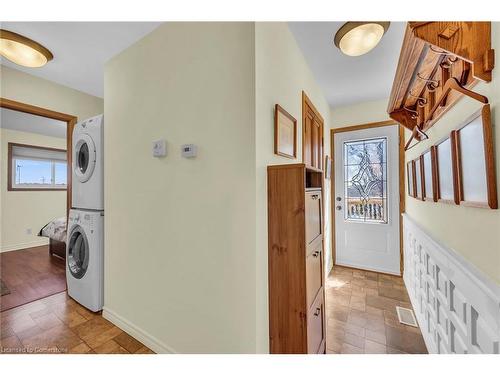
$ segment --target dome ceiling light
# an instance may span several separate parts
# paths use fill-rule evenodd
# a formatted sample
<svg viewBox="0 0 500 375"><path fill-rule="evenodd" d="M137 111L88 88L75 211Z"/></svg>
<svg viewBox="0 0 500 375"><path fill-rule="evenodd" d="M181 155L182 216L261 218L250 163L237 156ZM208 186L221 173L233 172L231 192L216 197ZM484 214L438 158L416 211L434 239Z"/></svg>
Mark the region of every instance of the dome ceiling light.
<svg viewBox="0 0 500 375"><path fill-rule="evenodd" d="M335 45L345 54L349 56L360 56L370 51L378 44L389 27L390 22L378 22L371 21L367 22L347 22L339 29L335 35L334 41Z"/></svg>
<svg viewBox="0 0 500 375"><path fill-rule="evenodd" d="M40 44L28 38L13 32L1 29L0 30L0 55L13 62L19 65L27 67L42 67L49 61L53 59L53 54L46 48Z"/></svg>

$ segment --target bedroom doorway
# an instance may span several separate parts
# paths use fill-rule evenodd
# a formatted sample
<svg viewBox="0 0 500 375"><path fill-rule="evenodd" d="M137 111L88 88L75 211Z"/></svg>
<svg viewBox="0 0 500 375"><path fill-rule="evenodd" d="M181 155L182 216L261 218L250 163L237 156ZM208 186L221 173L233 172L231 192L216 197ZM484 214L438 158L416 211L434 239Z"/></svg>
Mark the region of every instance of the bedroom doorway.
<svg viewBox="0 0 500 375"><path fill-rule="evenodd" d="M77 117L6 99L0 97L1 125L1 143L0 147L2 168L1 185L2 203L1 207L0 268L1 293L0 298L0 311L5 311L66 290L65 263L66 225L67 215L71 206L71 186L72 130L77 120Z"/></svg>

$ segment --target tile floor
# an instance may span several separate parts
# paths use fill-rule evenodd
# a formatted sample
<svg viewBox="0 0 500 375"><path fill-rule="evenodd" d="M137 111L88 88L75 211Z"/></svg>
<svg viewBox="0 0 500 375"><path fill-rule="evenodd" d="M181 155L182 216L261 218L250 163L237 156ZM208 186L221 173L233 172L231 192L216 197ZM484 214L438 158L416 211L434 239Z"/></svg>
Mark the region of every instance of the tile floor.
<svg viewBox="0 0 500 375"><path fill-rule="evenodd" d="M359 354L363 353L378 354L388 354L427 353L424 341L420 329L399 323L395 306L411 308L408 295L405 287L402 278L368 271L356 270L344 267L334 266L326 282L327 344L327 353L343 353Z"/></svg>
<svg viewBox="0 0 500 375"><path fill-rule="evenodd" d="M105 319L99 314L93 313L78 304L66 295L65 291L0 313L0 353L10 354L15 353L71 353L80 354L87 353L124 354L137 353L144 354L153 353L150 349Z"/></svg>

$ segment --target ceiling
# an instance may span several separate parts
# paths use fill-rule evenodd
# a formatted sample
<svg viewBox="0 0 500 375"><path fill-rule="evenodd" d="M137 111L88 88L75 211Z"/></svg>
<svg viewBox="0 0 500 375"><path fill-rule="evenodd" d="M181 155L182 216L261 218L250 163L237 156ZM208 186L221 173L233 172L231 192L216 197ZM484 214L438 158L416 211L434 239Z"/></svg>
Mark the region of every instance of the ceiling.
<svg viewBox="0 0 500 375"><path fill-rule="evenodd" d="M304 55L307 62L316 80L322 89L331 107L343 106L361 102L388 98L390 93L398 61L406 24L405 22L391 22L390 27L377 47L364 55L356 57L351 57L343 54L333 43L335 33L345 22L289 22L288 25Z"/></svg>
<svg viewBox="0 0 500 375"><path fill-rule="evenodd" d="M1 64L75 89L99 97L104 97L104 66L107 61L152 31L159 26L160 22L1 22L1 28L21 34L38 42L50 50L54 54L54 59L42 68L28 68L22 67L2 58Z"/></svg>
<svg viewBox="0 0 500 375"><path fill-rule="evenodd" d="M66 133L67 123L65 122L17 111L4 108L0 108L0 122L1 128L20 131L65 139L66 137Z"/></svg>

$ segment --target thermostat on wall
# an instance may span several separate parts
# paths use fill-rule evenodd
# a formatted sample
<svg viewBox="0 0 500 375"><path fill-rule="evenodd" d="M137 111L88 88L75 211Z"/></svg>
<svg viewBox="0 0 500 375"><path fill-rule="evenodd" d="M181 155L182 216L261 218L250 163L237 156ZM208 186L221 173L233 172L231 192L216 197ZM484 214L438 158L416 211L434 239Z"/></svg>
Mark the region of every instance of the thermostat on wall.
<svg viewBox="0 0 500 375"><path fill-rule="evenodd" d="M152 153L154 157L162 157L166 156L166 141L163 139L159 140L157 140L153 142Z"/></svg>
<svg viewBox="0 0 500 375"><path fill-rule="evenodd" d="M186 144L181 146L181 152L183 157L188 158L193 158L197 156L197 146L193 144Z"/></svg>

